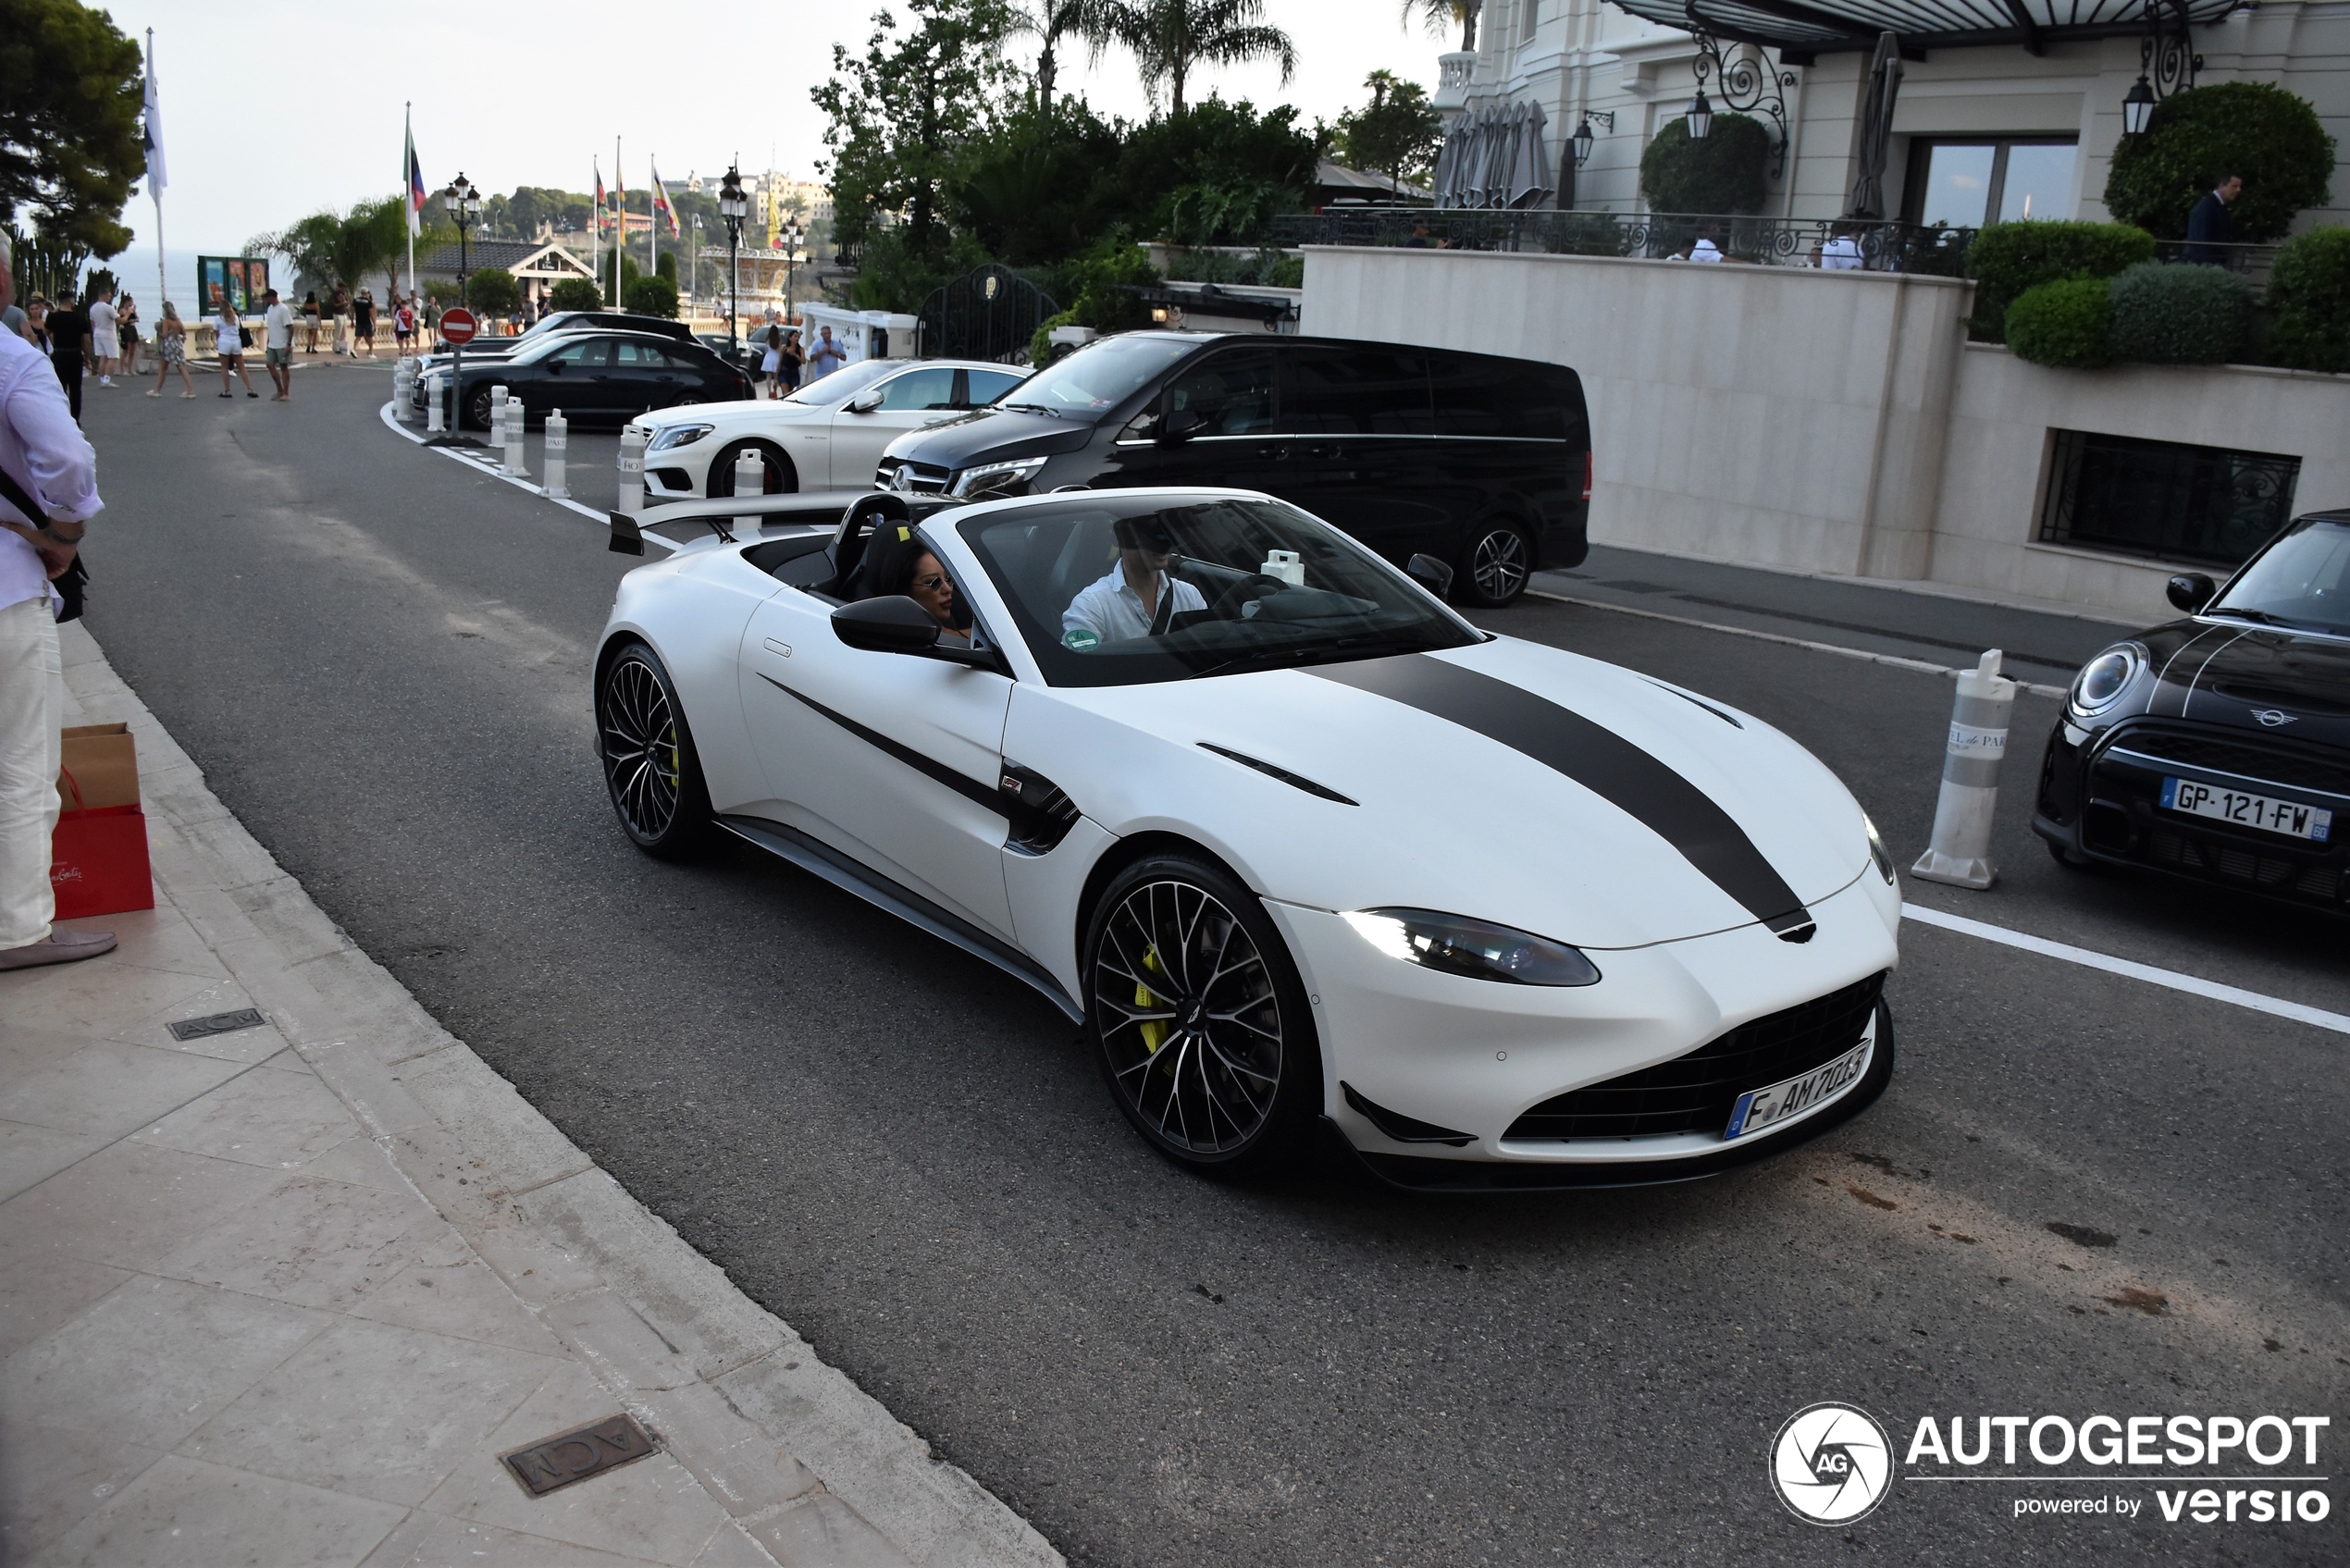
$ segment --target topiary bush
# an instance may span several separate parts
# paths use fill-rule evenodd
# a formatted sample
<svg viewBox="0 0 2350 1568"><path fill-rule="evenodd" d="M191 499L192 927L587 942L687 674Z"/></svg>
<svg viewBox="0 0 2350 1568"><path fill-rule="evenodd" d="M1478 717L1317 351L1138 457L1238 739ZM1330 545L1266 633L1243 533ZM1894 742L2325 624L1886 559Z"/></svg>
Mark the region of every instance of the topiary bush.
<svg viewBox="0 0 2350 1568"><path fill-rule="evenodd" d="M566 278L557 281L549 292L548 304L554 311L597 311L602 307L601 293L595 283L586 278Z"/></svg>
<svg viewBox="0 0 2350 1568"><path fill-rule="evenodd" d="M630 314L674 319L678 315L679 293L674 281L663 277L640 275L626 279L624 308Z"/></svg>
<svg viewBox="0 0 2350 1568"><path fill-rule="evenodd" d="M2240 357L2249 331L2252 310L2251 290L2241 277L2218 267L2149 262L2127 267L2110 280L2111 329L2109 345L2112 359L2152 364L2220 364Z"/></svg>
<svg viewBox="0 0 2350 1568"><path fill-rule="evenodd" d="M2274 261L2265 298L2272 317L2266 352L2271 363L2287 367L2340 373L2350 372L2350 228L2331 226L2306 232L2284 244Z"/></svg>
<svg viewBox="0 0 2350 1568"><path fill-rule="evenodd" d="M501 316L519 308L522 297L519 283L510 271L501 268L482 268L473 273L467 280L465 295L471 308L486 315Z"/></svg>
<svg viewBox="0 0 2350 1568"><path fill-rule="evenodd" d="M1988 225L1977 233L1966 254L1966 275L1977 281L1974 315L1970 324L1971 336L1978 340L2003 341L2009 306L2033 286L2065 279L2110 278L2130 265L2153 259L2156 242L2151 235L2129 225L2060 221L2025 221Z"/></svg>
<svg viewBox="0 0 2350 1568"><path fill-rule="evenodd" d="M2113 313L2109 281L2103 278L2073 278L2038 284L2025 290L2008 308L2005 318L2006 342L2018 356L2038 364L2067 368L2093 368L2108 364Z"/></svg>
<svg viewBox="0 0 2350 1568"><path fill-rule="evenodd" d="M1688 135L1685 117L1674 117L1642 153L1639 181L1652 212L1675 214L1746 214L1760 211L1767 198L1767 170L1773 139L1759 121L1742 114L1715 113L1707 137L1700 141Z"/></svg>
<svg viewBox="0 0 2350 1568"><path fill-rule="evenodd" d="M2270 83L2239 81L2218 83L2172 95L2158 104L2143 136L2123 139L2111 164L2103 199L2114 217L2170 241L2184 238L2189 209L2228 172L2244 176L2245 190L2230 208L2232 238L2239 242L2263 242L2284 235L2298 211L2329 203L2336 145L2307 102Z"/></svg>

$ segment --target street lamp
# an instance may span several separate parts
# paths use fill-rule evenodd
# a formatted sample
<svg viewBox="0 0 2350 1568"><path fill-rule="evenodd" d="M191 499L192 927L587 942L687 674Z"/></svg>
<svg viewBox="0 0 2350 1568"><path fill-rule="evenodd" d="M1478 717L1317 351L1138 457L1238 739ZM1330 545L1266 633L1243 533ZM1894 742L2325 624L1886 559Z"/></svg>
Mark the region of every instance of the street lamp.
<svg viewBox="0 0 2350 1568"><path fill-rule="evenodd" d="M1602 121L1610 134L1614 130L1614 112L1586 110L1571 141L1574 153L1574 166L1579 168L1586 165L1593 149L1595 136L1591 122L1595 119Z"/></svg>
<svg viewBox="0 0 2350 1568"><path fill-rule="evenodd" d="M718 206L727 229L729 248L729 325L730 352L734 358L739 359L739 277L736 257L743 226L748 208L737 167L731 165L722 180Z"/></svg>
<svg viewBox="0 0 2350 1568"><path fill-rule="evenodd" d="M470 226L478 219L483 204L479 191L461 171L454 180L442 193L445 207L452 216L460 230L460 305L467 304L467 287L469 279L469 259L468 238Z"/></svg>
<svg viewBox="0 0 2350 1568"><path fill-rule="evenodd" d="M1704 140L1710 131L1713 111L1703 89L1700 86L1686 110L1686 120L1688 135L1694 140Z"/></svg>
<svg viewBox="0 0 2350 1568"><path fill-rule="evenodd" d="M786 250L787 265L786 285L785 295L785 315L788 320L792 314L792 293L796 279L797 249L808 234L807 227L794 220L787 219L781 227L777 236Z"/></svg>
<svg viewBox="0 0 2350 1568"><path fill-rule="evenodd" d="M701 244L702 219L697 212L691 217L690 222L693 237L689 265L688 299L698 299L698 273L699 254Z"/></svg>
<svg viewBox="0 0 2350 1568"><path fill-rule="evenodd" d="M2124 135L2134 139L2146 131L2157 102L2156 97L2146 76L2143 72L2125 97L2122 105Z"/></svg>

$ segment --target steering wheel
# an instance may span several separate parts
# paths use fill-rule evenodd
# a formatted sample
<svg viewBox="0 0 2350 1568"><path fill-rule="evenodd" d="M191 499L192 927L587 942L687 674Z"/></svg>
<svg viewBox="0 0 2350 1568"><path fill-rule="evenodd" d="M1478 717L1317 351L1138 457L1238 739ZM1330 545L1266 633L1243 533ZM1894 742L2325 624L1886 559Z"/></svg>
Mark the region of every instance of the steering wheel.
<svg viewBox="0 0 2350 1568"><path fill-rule="evenodd" d="M1267 593L1282 589L1291 586L1282 579L1260 574L1234 584L1220 594L1210 608L1211 614L1218 619L1226 620L1243 619L1242 605L1251 599L1261 598Z"/></svg>

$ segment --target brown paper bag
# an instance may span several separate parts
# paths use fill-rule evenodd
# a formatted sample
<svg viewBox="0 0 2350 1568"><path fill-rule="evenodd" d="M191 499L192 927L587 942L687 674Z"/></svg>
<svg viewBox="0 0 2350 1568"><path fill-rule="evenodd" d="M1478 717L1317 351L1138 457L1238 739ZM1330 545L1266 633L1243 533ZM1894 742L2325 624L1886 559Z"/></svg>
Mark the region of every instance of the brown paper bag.
<svg viewBox="0 0 2350 1568"><path fill-rule="evenodd" d="M138 805L141 800L134 745L126 722L72 727L62 729L63 773L70 775L80 796L79 801L62 774L57 784L65 810Z"/></svg>

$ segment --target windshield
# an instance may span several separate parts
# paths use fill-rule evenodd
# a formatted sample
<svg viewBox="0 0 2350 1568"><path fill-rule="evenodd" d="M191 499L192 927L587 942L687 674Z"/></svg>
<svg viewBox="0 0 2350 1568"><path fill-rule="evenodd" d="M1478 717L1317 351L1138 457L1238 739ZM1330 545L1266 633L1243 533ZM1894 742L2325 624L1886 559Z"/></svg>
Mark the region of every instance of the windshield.
<svg viewBox="0 0 2350 1568"><path fill-rule="evenodd" d="M1468 646L1481 636L1396 571L1331 527L1284 503L1268 500L1207 498L1169 504L1164 496L1111 497L1026 506L971 519L959 528L1011 610L1019 630L1052 685L1078 686L1134 685Z"/></svg>
<svg viewBox="0 0 2350 1568"><path fill-rule="evenodd" d="M905 366L908 362L894 360L869 360L847 365L802 388L783 401L790 403L811 406L832 406L846 401L884 376Z"/></svg>
<svg viewBox="0 0 2350 1568"><path fill-rule="evenodd" d="M2242 572L2204 613L2224 617L2232 617L2350 636L2350 521L2306 516L2290 526L2287 532Z"/></svg>
<svg viewBox="0 0 2350 1568"><path fill-rule="evenodd" d="M1034 406L1050 412L1102 414L1124 401L1178 361L1198 351L1206 340L1129 336L1116 336L1091 343L1031 377L1000 405L1014 408Z"/></svg>

